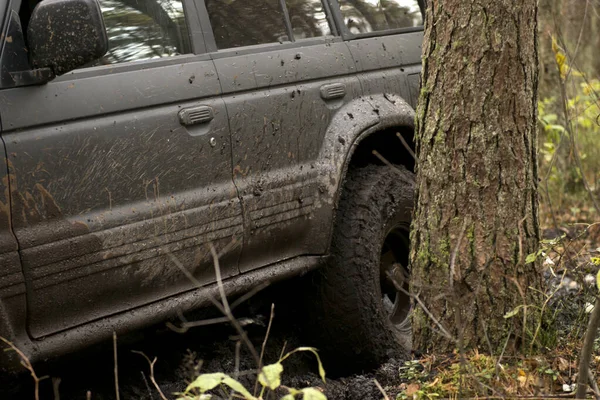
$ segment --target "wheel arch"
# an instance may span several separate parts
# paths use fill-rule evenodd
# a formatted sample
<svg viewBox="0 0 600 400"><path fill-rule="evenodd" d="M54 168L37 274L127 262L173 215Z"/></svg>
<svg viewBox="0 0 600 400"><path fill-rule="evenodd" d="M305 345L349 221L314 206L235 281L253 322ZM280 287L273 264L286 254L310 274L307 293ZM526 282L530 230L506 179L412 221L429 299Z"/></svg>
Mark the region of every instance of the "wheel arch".
<svg viewBox="0 0 600 400"><path fill-rule="evenodd" d="M409 170L413 171L415 166L414 153L414 145L415 111L401 96L389 94L381 94L358 99L339 112L329 128L328 137L328 145L320 159L327 164L324 169L329 171L329 192L336 208L347 172L350 165L364 165L372 163L383 163L388 162L405 166Z"/></svg>
<svg viewBox="0 0 600 400"><path fill-rule="evenodd" d="M372 163L385 163L373 153L374 149L385 160L391 163L404 165L409 170L414 170L415 161L412 154L406 148L398 136L399 133L410 148L414 152L415 111L401 96L389 94L378 94L356 99L338 112L327 130L325 146L321 149L320 161L322 174L321 189L324 194L322 198L328 205L328 217L323 220L328 226L330 241L333 230L335 215L348 169L352 165L360 165Z"/></svg>

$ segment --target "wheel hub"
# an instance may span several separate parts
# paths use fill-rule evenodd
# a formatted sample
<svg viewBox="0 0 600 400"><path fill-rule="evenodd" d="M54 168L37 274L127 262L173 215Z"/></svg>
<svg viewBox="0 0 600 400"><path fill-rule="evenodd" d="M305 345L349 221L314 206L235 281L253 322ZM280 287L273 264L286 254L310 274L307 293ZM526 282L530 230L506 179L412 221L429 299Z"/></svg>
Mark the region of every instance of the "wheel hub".
<svg viewBox="0 0 600 400"><path fill-rule="evenodd" d="M406 267L408 265L409 235L408 228L403 226L399 226L394 228L387 234L381 251L380 266L380 278L383 306L389 318L391 323L399 329L410 328L409 317L411 307L409 294L407 294L409 289L409 273ZM397 289L401 287L404 291Z"/></svg>

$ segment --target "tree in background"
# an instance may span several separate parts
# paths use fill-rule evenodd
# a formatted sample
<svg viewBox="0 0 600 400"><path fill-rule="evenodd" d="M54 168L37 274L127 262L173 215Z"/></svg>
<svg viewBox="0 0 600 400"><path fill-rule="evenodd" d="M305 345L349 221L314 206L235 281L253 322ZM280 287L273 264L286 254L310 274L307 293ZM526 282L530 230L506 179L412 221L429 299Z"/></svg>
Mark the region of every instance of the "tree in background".
<svg viewBox="0 0 600 400"><path fill-rule="evenodd" d="M536 319L536 309L527 306L535 303L534 298L542 283L537 264L527 262L527 255L535 252L539 243L538 206L537 138L536 131L538 70L537 41L537 1L484 0L474 3L461 0L429 0L427 9L423 50L422 86L417 114L417 193L411 238L412 291L428 309L416 308L413 318L414 347L421 350L447 351L457 347L489 349L489 345L501 347L508 335L513 336L515 346L532 337L529 323ZM438 334L439 326L445 327L449 335Z"/></svg>

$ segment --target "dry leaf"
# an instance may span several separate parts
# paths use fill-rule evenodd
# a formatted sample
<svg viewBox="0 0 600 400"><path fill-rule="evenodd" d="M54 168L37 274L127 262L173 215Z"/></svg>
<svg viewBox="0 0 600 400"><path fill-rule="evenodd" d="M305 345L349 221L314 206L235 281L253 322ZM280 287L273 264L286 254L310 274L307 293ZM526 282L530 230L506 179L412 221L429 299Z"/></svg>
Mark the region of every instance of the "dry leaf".
<svg viewBox="0 0 600 400"><path fill-rule="evenodd" d="M570 363L565 359L561 357L558 357L557 359L558 363L558 367L559 371L565 371L569 369L570 365Z"/></svg>
<svg viewBox="0 0 600 400"><path fill-rule="evenodd" d="M420 385L416 383L412 383L407 385L406 394L409 397L411 397L420 390Z"/></svg>

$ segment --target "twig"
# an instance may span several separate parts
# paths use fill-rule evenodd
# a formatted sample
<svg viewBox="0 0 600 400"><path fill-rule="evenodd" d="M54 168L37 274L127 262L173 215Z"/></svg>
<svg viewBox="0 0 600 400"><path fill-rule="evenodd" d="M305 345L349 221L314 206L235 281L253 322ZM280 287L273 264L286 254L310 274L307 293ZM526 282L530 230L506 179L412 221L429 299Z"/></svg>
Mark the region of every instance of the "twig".
<svg viewBox="0 0 600 400"><path fill-rule="evenodd" d="M154 386L158 392L162 400L168 400L167 398L162 391L156 381L154 375L154 366L157 360L156 356L152 361L151 361L148 356L147 357L145 353L138 351L132 350L132 353L138 354L145 358L147 361L150 367L150 379Z"/></svg>
<svg viewBox="0 0 600 400"><path fill-rule="evenodd" d="M179 328L173 324L169 322L166 323L167 327L172 330L178 333L182 333L182 334L187 332L189 328L203 326L210 325L227 322L230 320L226 317L219 317L215 318L197 321L191 322L183 322Z"/></svg>
<svg viewBox="0 0 600 400"><path fill-rule="evenodd" d="M399 290L410 297L416 300L419 305L423 310L436 325L438 327L445 338L455 343L458 342L441 324L433 315L427 308L418 295L411 294L402 287L392 278L392 281L397 290Z"/></svg>
<svg viewBox="0 0 600 400"><path fill-rule="evenodd" d="M141 375L149 394L151 400L154 400L154 397L149 384L143 371L140 371Z"/></svg>
<svg viewBox="0 0 600 400"><path fill-rule="evenodd" d="M401 171L396 166L391 163L376 150L373 150L372 153L374 155L383 163L387 166L391 168L396 172L401 174Z"/></svg>
<svg viewBox="0 0 600 400"><path fill-rule="evenodd" d="M280 353L279 359L282 359L284 354L285 354L285 350L287 345L287 341L284 341L284 343L282 347L282 349Z"/></svg>
<svg viewBox="0 0 600 400"><path fill-rule="evenodd" d="M594 393L595 399L595 400L599 400L600 398L600 390L597 383L593 373L591 370L588 370L588 376L590 385Z"/></svg>
<svg viewBox="0 0 600 400"><path fill-rule="evenodd" d="M239 378L240 370L239 372L240 363L240 359L241 341L237 340L235 347L235 355L234 366L233 379L237 380ZM232 389L229 396L229 400L232 400L235 393L234 389L233 391Z"/></svg>
<svg viewBox="0 0 600 400"><path fill-rule="evenodd" d="M53 392L54 400L60 400L60 395L59 386L61 382L61 379L58 377L53 377L52 380Z"/></svg>
<svg viewBox="0 0 600 400"><path fill-rule="evenodd" d="M0 340L10 347L14 351L15 351L20 358L21 365L29 371L34 381L34 395L35 400L39 400L39 385L40 381L47 378L48 376L38 377L30 361L27 356L10 341L0 336Z"/></svg>
<svg viewBox="0 0 600 400"><path fill-rule="evenodd" d="M405 140L401 134L402 133L397 132L396 134L406 149L412 157L412 158L416 160L416 156L413 150L412 149Z"/></svg>
<svg viewBox="0 0 600 400"><path fill-rule="evenodd" d="M496 364L499 365L500 365L501 362L508 344L510 337L512 333L512 326L509 331L507 337L500 355L498 359ZM496 379L500 378L499 377L499 372L497 369L496 374Z"/></svg>
<svg viewBox="0 0 600 400"><path fill-rule="evenodd" d="M252 289L252 290L245 294L240 297L233 302L231 303L230 308L233 310L238 306L248 300L259 292L270 286L270 281L266 281L261 283Z"/></svg>
<svg viewBox="0 0 600 400"><path fill-rule="evenodd" d="M560 289L560 285L556 287L556 288L550 295L546 297L546 299L543 304L540 311L540 315L543 317L544 313L549 302ZM540 319L537 324L535 332L532 338L530 349L530 353L533 353L533 347L534 345L542 325L542 320ZM565 270L563 273L563 277L561 278L561 282L563 281L567 271Z"/></svg>
<svg viewBox="0 0 600 400"><path fill-rule="evenodd" d="M487 327L484 320L482 318L481 322L485 339L489 349L491 355L495 354L494 353L493 347L490 341L487 330ZM499 365L497 362L495 365L495 371L497 377L499 373Z"/></svg>
<svg viewBox="0 0 600 400"><path fill-rule="evenodd" d="M231 309L227 300L221 276L219 261L216 250L213 244L209 243L210 250L213 258L213 262L218 286L221 297L222 305L226 315L230 320L230 322L234 327L248 348L258 365L260 364L260 358L255 348L250 341L246 333L232 314Z"/></svg>
<svg viewBox="0 0 600 400"><path fill-rule="evenodd" d="M113 346L114 366L114 370L115 388L116 400L120 400L119 384L118 379L118 370L117 349L117 335L115 331L113 331Z"/></svg>
<svg viewBox="0 0 600 400"><path fill-rule="evenodd" d="M577 399L581 399L585 398L587 390L587 382L589 378L588 372L593 351L594 342L600 323L600 295L596 299L594 309L590 317L581 352L578 373L576 397Z"/></svg>
<svg viewBox="0 0 600 400"><path fill-rule="evenodd" d="M390 400L389 396L387 394L383 388L380 384L377 379L373 379L374 382L376 386L384 397L384 400Z"/></svg>
<svg viewBox="0 0 600 400"><path fill-rule="evenodd" d="M271 327L274 316L274 310L275 306L272 302L269 321L264 339L262 344L261 349L259 360L258 369L259 371L262 370L263 364L263 359L264 353L270 332ZM255 397L258 389L258 380L256 380L254 390Z"/></svg>
<svg viewBox="0 0 600 400"><path fill-rule="evenodd" d="M209 299L214 306L224 315L227 317L242 339L244 343L248 348L258 366L259 360L259 356L251 342L249 340L245 332L237 321L233 316L231 312L231 308L228 305L226 298L223 304L220 303L210 295ZM202 288L202 285L171 252L165 249L165 251L171 260L197 288ZM211 242L210 246L213 262L217 278L217 282L221 296L224 296L224 290L220 272L220 268L218 258L215 249Z"/></svg>

